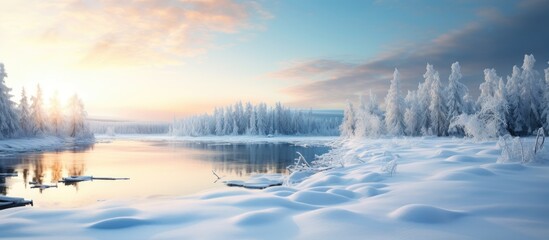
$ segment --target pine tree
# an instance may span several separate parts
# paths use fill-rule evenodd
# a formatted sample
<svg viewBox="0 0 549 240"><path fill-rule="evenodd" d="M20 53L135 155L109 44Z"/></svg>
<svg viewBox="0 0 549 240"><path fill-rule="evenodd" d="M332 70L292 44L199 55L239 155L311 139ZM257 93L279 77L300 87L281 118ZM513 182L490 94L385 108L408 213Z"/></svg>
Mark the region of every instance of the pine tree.
<svg viewBox="0 0 549 240"><path fill-rule="evenodd" d="M32 102L31 107L31 119L33 127L33 134L36 135L41 135L47 132L46 117L43 108L43 101L42 92L39 84L37 87L36 95L32 97L31 98Z"/></svg>
<svg viewBox="0 0 549 240"><path fill-rule="evenodd" d="M385 121L388 133L395 136L399 136L404 134L405 127L404 122L404 101L400 93L399 73L397 69L395 69L393 74L393 78L390 85L386 99L386 116Z"/></svg>
<svg viewBox="0 0 549 240"><path fill-rule="evenodd" d="M215 111L215 134L219 136L224 134L223 129L223 121L224 113L223 108L216 108Z"/></svg>
<svg viewBox="0 0 549 240"><path fill-rule="evenodd" d="M447 122L450 123L454 119L460 115L467 112L467 99L464 97L468 95L468 88L458 80L462 79L461 68L459 62L456 62L451 65L451 73L449 77L449 83L447 87L444 92L447 100L446 103L448 111ZM454 129L449 129L449 133L463 135L463 131L461 129L453 128Z"/></svg>
<svg viewBox="0 0 549 240"><path fill-rule="evenodd" d="M545 121L544 124L545 131L549 133L549 66L548 68L544 69L545 77L545 101L543 105L544 107L545 105L544 111L544 115L542 119ZM549 65L549 62L547 62L548 63Z"/></svg>
<svg viewBox="0 0 549 240"><path fill-rule="evenodd" d="M67 107L68 111L68 128L69 136L80 139L86 139L93 138L93 134L90 130L86 120L87 116L82 100L75 93L70 99Z"/></svg>
<svg viewBox="0 0 549 240"><path fill-rule="evenodd" d="M257 122L256 111L253 110L253 106L252 109L250 113L249 123L248 125L247 134L252 135L257 135Z"/></svg>
<svg viewBox="0 0 549 240"><path fill-rule="evenodd" d="M498 136L502 136L508 133L507 129L508 127L508 122L507 118L508 114L508 108L507 95L505 83L504 83L502 78L499 78L498 88L496 91L495 95L496 105L495 118L499 120L497 128L498 132Z"/></svg>
<svg viewBox="0 0 549 240"><path fill-rule="evenodd" d="M5 77L8 77L3 63L0 63L0 139L14 137L19 130L18 117L15 107L15 103L11 101L11 96L9 92L12 90L5 85Z"/></svg>
<svg viewBox="0 0 549 240"><path fill-rule="evenodd" d="M431 76L431 86L430 97L431 101L429 106L430 118L430 122L431 126L430 128L430 132L438 136L442 136L446 135L449 123L448 124L447 110L443 93L443 88L439 76L438 72L435 71Z"/></svg>
<svg viewBox="0 0 549 240"><path fill-rule="evenodd" d="M538 72L534 69L535 59L533 55L525 55L523 64L521 77L522 81L522 86L520 95L522 104L522 115L525 122L525 129L527 130L526 134L528 134L540 127L542 122L541 119L543 96L544 84L540 77Z"/></svg>
<svg viewBox="0 0 549 240"><path fill-rule="evenodd" d="M342 136L350 137L354 135L356 119L355 112L354 108L351 102L348 101L346 107L344 111L344 118L342 123L340 127L340 131Z"/></svg>
<svg viewBox="0 0 549 240"><path fill-rule="evenodd" d="M438 72L435 71L433 65L427 64L426 67L426 71L424 75L424 82L418 85L417 95L418 113L418 117L419 128L420 134L432 134L431 129L431 118L430 107L432 99L431 98L431 94L432 84L435 77L438 78Z"/></svg>
<svg viewBox="0 0 549 240"><path fill-rule="evenodd" d="M508 126L509 131L514 135L522 134L525 123L523 118L521 108L522 110L521 93L521 70L516 65L513 66L512 75L507 77L507 82L506 86L508 107L509 107L507 119L509 119Z"/></svg>
<svg viewBox="0 0 549 240"><path fill-rule="evenodd" d="M27 99L25 88L23 88L21 93L21 97L19 107L19 124L21 128L21 132L23 136L31 136L32 134L32 130L33 128L31 119L29 106L28 101L28 97Z"/></svg>
<svg viewBox="0 0 549 240"><path fill-rule="evenodd" d="M259 104L257 112L257 124L258 134L261 135L266 135L268 127L268 121L267 108L266 104L262 103L260 104Z"/></svg>
<svg viewBox="0 0 549 240"><path fill-rule="evenodd" d="M420 134L420 130L421 128L419 120L420 118L419 114L420 114L418 101L417 98L417 92L415 91L408 91L407 95L405 98L406 109L405 111L404 118L406 130L406 133L409 135L415 136Z"/></svg>
<svg viewBox="0 0 549 240"><path fill-rule="evenodd" d="M475 116L482 125L481 127L486 129L485 132L489 135L485 137L494 137L503 135L506 131L506 126L507 128L505 117L507 109L506 96L506 89L504 86L503 80L497 74L495 69L484 69L485 81L480 86L481 94L477 102L479 106L479 111Z"/></svg>
<svg viewBox="0 0 549 240"><path fill-rule="evenodd" d="M53 96L51 97L50 102L49 118L51 131L55 136L59 136L62 135L63 122L63 118L62 116L60 103L57 90L55 91Z"/></svg>

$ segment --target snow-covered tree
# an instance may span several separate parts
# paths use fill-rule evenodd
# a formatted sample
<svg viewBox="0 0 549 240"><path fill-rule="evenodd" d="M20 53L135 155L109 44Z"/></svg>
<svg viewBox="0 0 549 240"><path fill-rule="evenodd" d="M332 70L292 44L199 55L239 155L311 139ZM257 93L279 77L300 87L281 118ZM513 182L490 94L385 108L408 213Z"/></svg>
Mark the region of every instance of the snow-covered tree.
<svg viewBox="0 0 549 240"><path fill-rule="evenodd" d="M223 126L223 121L224 113L223 108L216 108L214 112L215 118L215 134L219 136L222 135L224 135Z"/></svg>
<svg viewBox="0 0 549 240"><path fill-rule="evenodd" d="M251 111L250 109L250 111L249 122L247 132L247 134L252 135L257 135L257 116L256 112L250 104Z"/></svg>
<svg viewBox="0 0 549 240"><path fill-rule="evenodd" d="M406 134L414 136L420 134L421 129L421 125L420 119L422 118L420 115L421 113L416 91L409 91L405 99L406 108L404 118L406 129Z"/></svg>
<svg viewBox="0 0 549 240"><path fill-rule="evenodd" d="M433 71L435 72L431 76L430 103L429 107L430 119L429 121L431 125L430 128L430 133L435 135L440 136L446 135L448 127L446 102L443 93L443 88L437 71Z"/></svg>
<svg viewBox="0 0 549 240"><path fill-rule="evenodd" d="M498 127L498 136L502 136L508 133L507 128L508 130L508 118L507 120L508 112L508 105L507 96L506 85L501 77L499 79L498 88L496 91L495 95L496 107L495 114L497 115L495 119L502 119L499 123L497 127Z"/></svg>
<svg viewBox="0 0 549 240"><path fill-rule="evenodd" d="M350 137L354 135L355 129L356 117L355 110L352 103L349 100L344 111L344 116L343 121L340 127L340 131L342 136Z"/></svg>
<svg viewBox="0 0 549 240"><path fill-rule="evenodd" d="M469 110L467 105L468 103L465 97L468 96L468 88L458 80L462 79L461 68L459 62L456 62L451 65L451 73L449 77L449 83L446 89L445 88L446 103L448 111L447 120L448 124L453 119ZM453 134L462 134L462 130L454 128L447 131Z"/></svg>
<svg viewBox="0 0 549 240"><path fill-rule="evenodd" d="M378 114L379 113L378 109L377 102L375 95L370 90L370 99L368 103L366 103L362 95L360 96L359 101L359 106L356 110L356 116L354 136L358 137L375 137L379 136L383 134L384 124L381 118Z"/></svg>
<svg viewBox="0 0 549 240"><path fill-rule="evenodd" d="M43 102L42 91L40 87L40 85L37 85L36 95L32 97L31 98L32 101L31 106L31 119L33 127L33 134L36 135L41 135L47 132L46 116L43 109Z"/></svg>
<svg viewBox="0 0 549 240"><path fill-rule="evenodd" d="M509 108L507 117L508 121L508 128L511 133L515 135L522 133L525 125L525 122L523 118L521 109L522 107L521 96L521 70L516 65L513 66L512 75L507 77L506 92L507 90L507 100Z"/></svg>
<svg viewBox="0 0 549 240"><path fill-rule="evenodd" d="M395 69L393 74L393 78L391 82L385 102L386 102L386 115L385 120L386 126L388 133L395 136L399 136L404 134L405 127L404 122L404 100L402 97L400 92L399 73L397 69Z"/></svg>
<svg viewBox="0 0 549 240"><path fill-rule="evenodd" d="M497 74L495 69L484 69L485 81L480 86L481 94L477 102L479 105L479 111L477 114L479 120L484 123L486 128L489 132L490 137L500 136L504 134L507 128L507 122L505 117L507 112L506 89L502 79Z"/></svg>
<svg viewBox="0 0 549 240"><path fill-rule="evenodd" d="M28 97L27 99L25 88L23 88L21 93L21 97L19 105L19 123L21 130L21 134L24 136L31 136L32 134L32 130L33 128L30 114L30 110L28 102Z"/></svg>
<svg viewBox="0 0 549 240"><path fill-rule="evenodd" d="M545 69L544 68L545 76L545 101L543 105L545 106L543 120L544 118L544 126L545 130L549 133L549 67Z"/></svg>
<svg viewBox="0 0 549 240"><path fill-rule="evenodd" d="M8 77L3 63L0 63L0 138L7 138L15 136L19 130L19 120L16 111L15 107L15 103L11 101L11 96L9 92L12 90L5 85L5 77Z"/></svg>
<svg viewBox="0 0 549 240"><path fill-rule="evenodd" d="M50 127L51 133L57 136L58 136L62 135L63 131L63 116L57 90L55 91L53 96L51 97L50 102L49 117Z"/></svg>
<svg viewBox="0 0 549 240"><path fill-rule="evenodd" d="M540 127L542 123L541 116L544 106L542 106L545 87L543 80L539 77L539 73L534 69L535 59L533 55L525 55L521 73L522 85L520 96L522 104L521 105L522 115L526 125L525 128L527 134L528 134Z"/></svg>
<svg viewBox="0 0 549 240"><path fill-rule="evenodd" d="M67 108L68 110L68 133L70 137L81 139L86 139L93 138L93 134L90 130L89 126L87 122L87 113L85 110L84 105L82 101L78 96L79 95L74 94L69 100Z"/></svg>
<svg viewBox="0 0 549 240"><path fill-rule="evenodd" d="M257 129L258 129L257 133L260 135L266 135L266 134L268 130L267 125L268 127L268 121L267 108L266 104L262 103L260 104L259 104L257 108Z"/></svg>
<svg viewBox="0 0 549 240"><path fill-rule="evenodd" d="M431 127L431 121L432 117L430 108L432 100L431 98L432 94L431 91L434 79L439 77L438 73L431 64L426 64L426 71L424 75L424 82L418 85L417 96L417 100L419 116L418 121L420 128L420 134L433 134Z"/></svg>

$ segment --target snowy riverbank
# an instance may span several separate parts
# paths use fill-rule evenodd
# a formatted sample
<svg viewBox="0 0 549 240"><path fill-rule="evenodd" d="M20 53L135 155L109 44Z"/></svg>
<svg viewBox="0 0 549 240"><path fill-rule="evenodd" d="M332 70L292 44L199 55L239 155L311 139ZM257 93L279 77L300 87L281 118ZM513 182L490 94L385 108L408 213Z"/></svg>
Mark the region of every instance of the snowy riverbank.
<svg viewBox="0 0 549 240"><path fill-rule="evenodd" d="M113 140L125 140L148 141L185 141L221 143L290 143L298 145L302 145L306 144L311 145L325 145L339 138L339 136L285 136L283 135L270 137L264 136L239 135L235 136L202 136L198 137L182 136L176 136L160 134L118 134L113 136L101 134L103 135L96 135L97 141L102 142Z"/></svg>
<svg viewBox="0 0 549 240"><path fill-rule="evenodd" d="M332 156L341 160L344 166L321 172L290 186L273 187L263 190L250 190L231 188L182 197L155 197L122 201L106 201L77 209L47 209L24 207L0 211L0 230L3 238L23 238L118 239L122 238L141 239L334 239L339 238L354 239L545 239L549 234L549 187L549 165L541 163L523 165L518 163L495 163L501 152L494 141L478 143L466 140L446 138L409 138L397 139L364 140L340 143ZM391 160L396 160L398 165L396 174L391 176L380 169ZM549 147L540 154L547 160L549 155Z"/></svg>
<svg viewBox="0 0 549 240"><path fill-rule="evenodd" d="M46 136L44 137L18 138L12 139L4 139L0 140L0 153L28 152L37 151L54 150L63 148L68 145L73 144L74 146L75 140L71 138L63 138L51 136ZM91 140L85 142L89 144Z"/></svg>

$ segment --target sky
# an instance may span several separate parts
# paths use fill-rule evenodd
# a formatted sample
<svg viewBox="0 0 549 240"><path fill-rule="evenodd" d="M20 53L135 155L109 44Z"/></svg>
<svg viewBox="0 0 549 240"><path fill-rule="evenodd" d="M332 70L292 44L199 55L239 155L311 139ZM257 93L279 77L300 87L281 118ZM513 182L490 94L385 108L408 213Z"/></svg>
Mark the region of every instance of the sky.
<svg viewBox="0 0 549 240"><path fill-rule="evenodd" d="M401 73L403 92L416 88L429 62L440 72L443 82L447 81L451 63L460 61L464 76L462 80L476 97L484 68L496 68L500 76L509 75L513 65L522 65L523 54L533 54L537 60L536 68L540 71L548 66L549 54L549 0L514 1L510 0L409 1L387 0L366 1L300 0L245 1L227 0L63 0L52 1L32 0L1 0L0 5L0 62L4 63L8 76L6 83L11 89L17 103L23 86L31 96L39 83L48 99L57 91L63 100L76 93L82 98L91 117L115 119L168 121L173 118L213 111L214 107L227 105L237 101L265 102L271 104L279 101L294 108L341 109L347 100L356 101L359 95L374 91L382 105L394 68L398 68Z"/></svg>

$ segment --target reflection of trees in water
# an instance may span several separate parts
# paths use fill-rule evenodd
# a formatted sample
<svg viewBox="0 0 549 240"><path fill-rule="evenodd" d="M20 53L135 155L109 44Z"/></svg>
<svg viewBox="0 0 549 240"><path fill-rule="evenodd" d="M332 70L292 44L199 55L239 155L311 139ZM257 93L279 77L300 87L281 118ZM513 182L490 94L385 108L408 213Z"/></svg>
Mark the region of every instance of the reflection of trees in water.
<svg viewBox="0 0 549 240"><path fill-rule="evenodd" d="M5 195L7 195L7 183L6 178L8 177L1 177L0 175L0 194ZM0 173L14 173L16 172L14 168L8 167L6 167L0 166Z"/></svg>
<svg viewBox="0 0 549 240"><path fill-rule="evenodd" d="M66 165L67 170L68 172L68 176L79 176L84 175L85 171L85 161L82 161L84 160L78 158L77 152L73 151L71 155L71 161L67 162L68 166ZM75 187L78 192L79 186L78 182L66 182L63 184L67 185L71 185Z"/></svg>
<svg viewBox="0 0 549 240"><path fill-rule="evenodd" d="M329 147L303 147L290 144L274 144L270 143L264 144L218 144L184 143L186 147L208 151L196 156L201 159L211 161L214 169L217 171L240 176L248 175L252 173L286 173L286 167L292 164L297 156L296 151L302 153L307 160L313 160L316 154L320 155L328 151Z"/></svg>
<svg viewBox="0 0 549 240"><path fill-rule="evenodd" d="M29 182L35 182L39 184L54 183L62 179L64 168L69 175L83 175L85 172L85 161L82 161L80 153L91 149L93 145L90 145L86 147L80 146L67 151L63 151L40 153L30 153L11 156L7 159L0 160L0 172L18 172L21 177L22 174L25 188L27 188ZM0 178L0 193L4 195L8 195L9 186L6 186L6 182L5 178ZM70 153L70 158L68 159L62 158L62 156ZM39 188L40 192L44 190Z"/></svg>

